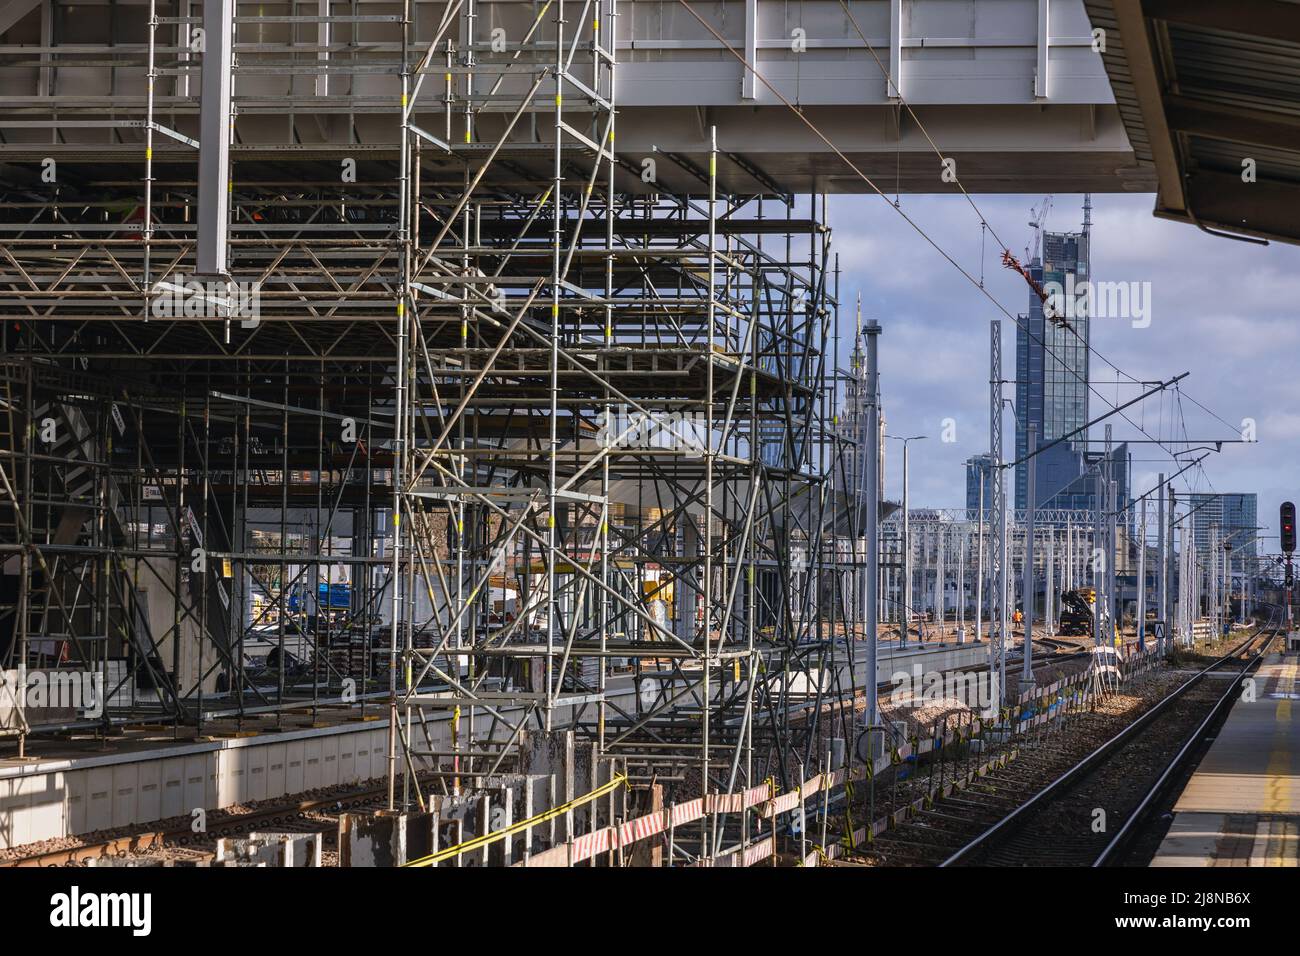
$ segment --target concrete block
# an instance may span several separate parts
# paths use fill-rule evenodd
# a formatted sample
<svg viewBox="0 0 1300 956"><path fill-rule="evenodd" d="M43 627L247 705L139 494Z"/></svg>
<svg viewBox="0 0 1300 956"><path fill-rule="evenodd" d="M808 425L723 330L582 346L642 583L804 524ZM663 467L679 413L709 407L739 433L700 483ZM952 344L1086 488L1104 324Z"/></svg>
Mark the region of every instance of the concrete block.
<svg viewBox="0 0 1300 956"><path fill-rule="evenodd" d="M435 851L435 816L430 813L407 813L380 811L373 814L342 814L339 823L340 867L394 867L430 854Z"/></svg>
<svg viewBox="0 0 1300 956"><path fill-rule="evenodd" d="M112 782L110 786L109 798L112 802L113 826L127 826L140 822L139 807L136 803L135 796L139 786L140 774L140 763L118 763L112 767Z"/></svg>
<svg viewBox="0 0 1300 956"><path fill-rule="evenodd" d="M162 791L159 801L159 818L178 817L185 812L185 757L169 757L159 762L163 765L159 775Z"/></svg>
<svg viewBox="0 0 1300 956"><path fill-rule="evenodd" d="M490 819L486 805L488 801L483 793L476 793L453 796L434 796L431 800L433 812L437 815L438 849L457 845L479 835L489 832ZM489 847L485 847L439 864L446 866L488 866Z"/></svg>
<svg viewBox="0 0 1300 956"><path fill-rule="evenodd" d="M322 859L322 837L320 833L266 832L253 832L246 838L221 838L217 842L215 866L255 865L286 868L320 868Z"/></svg>

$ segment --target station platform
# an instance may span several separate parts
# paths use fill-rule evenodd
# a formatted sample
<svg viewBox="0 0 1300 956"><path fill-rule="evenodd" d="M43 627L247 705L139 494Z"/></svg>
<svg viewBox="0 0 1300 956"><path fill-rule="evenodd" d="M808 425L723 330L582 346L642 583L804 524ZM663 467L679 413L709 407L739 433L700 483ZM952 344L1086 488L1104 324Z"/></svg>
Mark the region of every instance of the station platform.
<svg viewBox="0 0 1300 956"><path fill-rule="evenodd" d="M1254 700L1244 697L1235 703L1230 715L1174 807L1175 818L1151 865L1159 867L1198 866L1256 866L1295 867L1300 865L1300 731L1296 719L1300 654L1270 654L1254 676Z"/></svg>
<svg viewBox="0 0 1300 956"><path fill-rule="evenodd" d="M122 728L119 735L106 739L83 736L31 739L27 758L21 760L0 751L0 849L41 840L77 836L103 829L139 824L190 813L196 808L221 809L321 788L379 778L387 773L388 725L385 703L371 703L363 714L354 708L326 708L313 715L306 711L244 720L237 728L233 720L214 721L201 738L186 729L178 740L168 728L143 726ZM913 668L942 672L976 666L988 659L988 643L912 642L881 641L876 681L884 683ZM452 747L449 709L430 710L425 729L435 750ZM617 675L607 685L606 698L625 710L634 708L638 689L630 675ZM494 715L481 708L473 715L475 735L493 734ZM512 721L523 714L517 706L496 707L497 712ZM853 674L859 686L865 678L865 667L860 660ZM570 710L558 707L556 720L567 720ZM470 730L466 714L460 732Z"/></svg>

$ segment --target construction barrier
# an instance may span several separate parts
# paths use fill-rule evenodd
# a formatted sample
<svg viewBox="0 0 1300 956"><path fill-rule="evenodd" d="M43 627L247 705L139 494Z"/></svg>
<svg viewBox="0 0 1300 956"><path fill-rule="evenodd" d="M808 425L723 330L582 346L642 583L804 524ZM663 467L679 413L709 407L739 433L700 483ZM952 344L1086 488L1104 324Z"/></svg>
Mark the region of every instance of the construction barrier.
<svg viewBox="0 0 1300 956"><path fill-rule="evenodd" d="M434 865L440 861L480 849L505 838L566 814L577 808L608 794L626 783L625 776L618 776L597 789L564 804L557 806L493 832L472 839L418 859L401 864L406 867L426 867ZM589 840L606 831L597 831L577 838L570 846ZM600 850L593 850L585 859L595 855Z"/></svg>
<svg viewBox="0 0 1300 956"><path fill-rule="evenodd" d="M774 794L771 781L740 792L723 794L712 793L588 833L517 862L515 866L572 866L703 819L708 813L739 813L753 808L760 819L773 821L803 806L808 799L825 790L837 790L855 782L868 780L914 757L920 757L962 741L979 738L989 723L986 719L972 718L970 725L928 738L907 740L866 764L815 774L785 793ZM1088 669L1023 693L1000 715L1018 734L1062 715L1063 708L1086 706L1093 697L1094 674ZM803 858L803 865L815 866L820 858L831 859L902 823L937 799L942 799L1012 760L1019 751L1011 749L983 762L960 777L945 782L885 816L855 830L843 843L817 848ZM774 833L744 847L697 865L726 866L750 866L775 855ZM1159 658L1153 647L1140 652L1134 642L1115 650L1122 664L1122 679L1127 680L1154 667ZM599 793L581 799L594 799Z"/></svg>

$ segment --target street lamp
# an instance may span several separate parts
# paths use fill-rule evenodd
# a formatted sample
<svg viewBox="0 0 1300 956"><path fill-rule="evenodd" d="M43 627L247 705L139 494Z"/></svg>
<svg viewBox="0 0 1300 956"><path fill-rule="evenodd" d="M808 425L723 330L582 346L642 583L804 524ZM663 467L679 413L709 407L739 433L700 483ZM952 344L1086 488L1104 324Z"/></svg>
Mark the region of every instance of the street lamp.
<svg viewBox="0 0 1300 956"><path fill-rule="evenodd" d="M902 503L903 521L902 534L903 586L900 635L901 645L906 646L911 616L911 581L909 503L909 445L911 441L926 439L929 436L921 435L905 437L885 435L886 438L903 442L903 484Z"/></svg>

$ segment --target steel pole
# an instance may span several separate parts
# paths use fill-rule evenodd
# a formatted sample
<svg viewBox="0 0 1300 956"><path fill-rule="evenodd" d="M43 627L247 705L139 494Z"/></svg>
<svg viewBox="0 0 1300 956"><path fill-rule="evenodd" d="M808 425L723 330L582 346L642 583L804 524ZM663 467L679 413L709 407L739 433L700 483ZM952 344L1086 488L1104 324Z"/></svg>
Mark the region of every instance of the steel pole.
<svg viewBox="0 0 1300 956"><path fill-rule="evenodd" d="M1026 503L1024 565L1022 570L1023 636L1021 691L1026 690L1033 685L1032 656L1032 637L1034 613L1034 544L1036 497L1036 462L1031 458L1027 463L1027 498ZM1027 448L1029 455L1034 453L1037 443L1037 424L1032 421L1028 423Z"/></svg>
<svg viewBox="0 0 1300 956"><path fill-rule="evenodd" d="M1137 597L1137 636L1139 650L1145 651L1145 625L1147 601L1146 596L1147 591L1146 584L1146 500L1142 500L1139 521L1138 550Z"/></svg>
<svg viewBox="0 0 1300 956"><path fill-rule="evenodd" d="M909 514L909 440L903 439L902 539L903 591L902 625L900 639L902 647L907 643L912 611L912 581L911 544Z"/></svg>
<svg viewBox="0 0 1300 956"><path fill-rule="evenodd" d="M1166 638L1170 626L1165 613L1168 580L1166 557L1164 473L1158 474L1157 498L1157 537L1158 535L1156 598L1157 618L1163 622ZM1164 650L1159 645L1157 651Z"/></svg>
<svg viewBox="0 0 1300 956"><path fill-rule="evenodd" d="M228 272L228 247L230 188L231 175L229 159L232 123L231 110L235 0L205 0L203 12L204 48L201 60L199 158L196 261L196 274L206 276L225 276Z"/></svg>
<svg viewBox="0 0 1300 956"><path fill-rule="evenodd" d="M1116 642L1120 635L1120 627L1122 619L1119 604L1117 599L1116 568L1118 561L1118 534L1116 508L1117 496L1117 482L1112 479L1107 482L1108 492L1107 527L1107 547L1108 551L1106 580L1107 588L1107 604L1110 621L1110 632L1106 635L1110 646L1116 646Z"/></svg>
<svg viewBox="0 0 1300 956"><path fill-rule="evenodd" d="M990 620L997 614L996 638L991 632L990 647L990 677L997 683L999 710L1005 703L1005 645L1008 619L1007 604L1006 497L1002 469L1002 355L1001 324L999 320L990 320L990 485L993 494L991 508L996 520L991 571L994 598L990 608Z"/></svg>
<svg viewBox="0 0 1300 956"><path fill-rule="evenodd" d="M864 328L867 345L867 409L866 434L859 438L865 448L866 466L860 500L865 508L864 532L866 540L866 565L863 571L863 614L867 652L867 673L864 681L867 703L865 714L866 726L871 729L879 724L877 685L878 630L879 539L878 535L880 450L878 389L877 342L881 329L877 322L871 321Z"/></svg>
<svg viewBox="0 0 1300 956"><path fill-rule="evenodd" d="M942 525L936 525L936 581L935 585L936 591L936 617L939 627L939 638L942 643L946 623L945 594L945 579L946 575L945 556L945 537Z"/></svg>
<svg viewBox="0 0 1300 956"><path fill-rule="evenodd" d="M1102 516L1105 498L1105 485L1104 474L1099 466L1095 481L1095 506L1093 518L1092 556L1091 565L1093 592L1093 629L1094 645L1098 646L1102 645L1102 612L1103 604L1102 597L1104 549L1102 545Z"/></svg>
<svg viewBox="0 0 1300 956"><path fill-rule="evenodd" d="M1052 525L1047 538L1047 546L1044 621L1045 632L1050 636L1054 636L1056 632L1057 610L1056 571L1056 542L1057 528Z"/></svg>
<svg viewBox="0 0 1300 956"><path fill-rule="evenodd" d="M979 644L983 636L983 604L984 582L984 550L985 546L984 537L985 513L984 487L986 482L981 479L979 493L979 502L976 557L975 603L975 643Z"/></svg>

